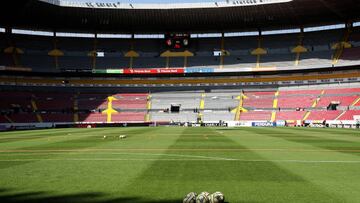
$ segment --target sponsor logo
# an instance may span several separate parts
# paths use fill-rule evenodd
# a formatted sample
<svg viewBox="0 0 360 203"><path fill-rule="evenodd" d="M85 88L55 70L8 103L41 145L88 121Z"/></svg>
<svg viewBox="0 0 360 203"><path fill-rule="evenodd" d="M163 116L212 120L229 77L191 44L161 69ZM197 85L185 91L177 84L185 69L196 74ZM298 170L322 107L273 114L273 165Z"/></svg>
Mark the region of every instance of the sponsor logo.
<svg viewBox="0 0 360 203"><path fill-rule="evenodd" d="M254 127L276 127L276 123L272 122L253 122L252 125Z"/></svg>

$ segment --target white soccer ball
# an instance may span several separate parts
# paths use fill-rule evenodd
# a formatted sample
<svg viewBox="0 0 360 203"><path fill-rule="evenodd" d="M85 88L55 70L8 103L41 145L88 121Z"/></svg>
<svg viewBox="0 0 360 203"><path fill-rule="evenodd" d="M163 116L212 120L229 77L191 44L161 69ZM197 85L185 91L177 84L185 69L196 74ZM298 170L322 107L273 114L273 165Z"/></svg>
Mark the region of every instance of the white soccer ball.
<svg viewBox="0 0 360 203"><path fill-rule="evenodd" d="M186 195L183 201L183 203L196 203L196 199L197 195L195 192L190 192L190 193Z"/></svg>
<svg viewBox="0 0 360 203"><path fill-rule="evenodd" d="M220 192L216 192L212 194L211 194L209 198L210 199L210 203L224 203L225 199L224 195Z"/></svg>
<svg viewBox="0 0 360 203"><path fill-rule="evenodd" d="M106 139L108 137L105 135L104 134L103 139Z"/></svg>
<svg viewBox="0 0 360 203"><path fill-rule="evenodd" d="M207 195L206 194L206 193L202 194L199 194L196 198L196 203L209 203L209 199Z"/></svg>
<svg viewBox="0 0 360 203"><path fill-rule="evenodd" d="M128 136L124 135L121 135L120 134L119 139L124 139Z"/></svg>

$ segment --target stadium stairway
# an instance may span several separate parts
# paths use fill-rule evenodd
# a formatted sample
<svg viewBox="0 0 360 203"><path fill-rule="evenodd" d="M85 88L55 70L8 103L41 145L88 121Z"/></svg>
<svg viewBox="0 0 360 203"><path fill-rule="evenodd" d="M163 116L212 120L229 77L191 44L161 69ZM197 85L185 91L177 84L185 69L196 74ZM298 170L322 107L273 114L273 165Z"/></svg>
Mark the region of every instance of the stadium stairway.
<svg viewBox="0 0 360 203"><path fill-rule="evenodd" d="M325 94L325 90L321 90L321 91L320 95L316 98L311 106L312 108L316 108L318 104L321 99L321 96ZM303 119L302 117L302 121L303 121L307 120L310 116L312 112L311 111L307 111L304 115Z"/></svg>
<svg viewBox="0 0 360 203"><path fill-rule="evenodd" d="M5 118L7 122L12 123L13 123L15 122L6 115L4 115L4 119Z"/></svg>
<svg viewBox="0 0 360 203"><path fill-rule="evenodd" d="M353 116L360 115L360 110L348 110L350 111L345 111L335 120L353 120L354 118L355 117Z"/></svg>
<svg viewBox="0 0 360 203"><path fill-rule="evenodd" d="M278 107L278 97L280 93L280 91L277 91L274 96L275 96L274 98L273 105L273 109L277 109ZM274 122L276 119L276 110L273 110L271 117L271 121Z"/></svg>
<svg viewBox="0 0 360 203"><path fill-rule="evenodd" d="M356 106L360 106L360 97L356 99L351 105L352 107Z"/></svg>
<svg viewBox="0 0 360 203"><path fill-rule="evenodd" d="M37 102L33 99L31 99L31 104L34 112L37 112L38 110L36 103ZM36 117L39 123L42 123L43 121L43 120L40 114L38 113L36 113Z"/></svg>
<svg viewBox="0 0 360 203"><path fill-rule="evenodd" d="M73 105L74 103L73 111L74 109L73 120L74 122L78 122L79 121L79 117L78 110L79 112L78 102L77 95L75 95L74 98Z"/></svg>
<svg viewBox="0 0 360 203"><path fill-rule="evenodd" d="M334 53L332 59L332 64L335 65L339 62L339 60L341 57L345 49L351 48L351 44L349 42L349 38L351 33L351 29L349 28L347 29L346 29L344 34L342 38L339 42L334 44L332 47L332 48L334 51Z"/></svg>
<svg viewBox="0 0 360 203"><path fill-rule="evenodd" d="M147 97L146 110L147 110L146 113L144 120L146 122L150 122L151 120L151 115L150 113L152 105L152 99L151 101L152 97L150 93Z"/></svg>
<svg viewBox="0 0 360 203"><path fill-rule="evenodd" d="M246 113L249 111L242 106L244 106L243 103L244 105L244 100L248 99L248 98L244 93L243 91L237 98L239 101L237 108L232 111L235 111L235 119L233 120L237 121L241 120L241 115L243 112Z"/></svg>

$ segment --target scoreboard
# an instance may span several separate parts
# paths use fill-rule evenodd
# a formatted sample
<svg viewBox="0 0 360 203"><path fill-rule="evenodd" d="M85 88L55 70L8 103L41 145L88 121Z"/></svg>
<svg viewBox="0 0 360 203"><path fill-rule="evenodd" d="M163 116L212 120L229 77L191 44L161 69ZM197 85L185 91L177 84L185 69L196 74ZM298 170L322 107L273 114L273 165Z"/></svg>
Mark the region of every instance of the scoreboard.
<svg viewBox="0 0 360 203"><path fill-rule="evenodd" d="M167 47L174 49L180 49L185 48L189 46L190 38L190 34L186 33L166 33L165 36L165 43Z"/></svg>

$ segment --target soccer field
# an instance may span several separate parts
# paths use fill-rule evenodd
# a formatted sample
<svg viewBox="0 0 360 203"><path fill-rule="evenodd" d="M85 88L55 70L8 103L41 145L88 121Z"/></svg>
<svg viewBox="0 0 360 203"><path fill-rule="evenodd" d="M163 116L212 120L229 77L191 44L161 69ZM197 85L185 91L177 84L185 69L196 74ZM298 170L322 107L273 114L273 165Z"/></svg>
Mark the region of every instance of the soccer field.
<svg viewBox="0 0 360 203"><path fill-rule="evenodd" d="M192 191L196 192L207 191L211 192L219 191L223 192L228 203L253 202L360 202L360 131L349 129L262 128L194 128L172 127L149 127L147 128L107 128L85 129L62 129L4 132L0 132L0 202L61 202L110 203L114 202L145 203L155 202L168 203L182 202L183 196ZM119 135L126 135L127 139L119 139Z"/></svg>

